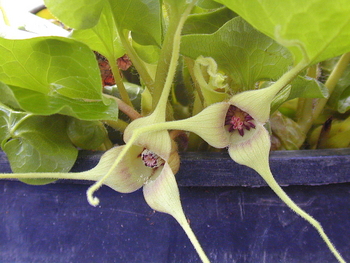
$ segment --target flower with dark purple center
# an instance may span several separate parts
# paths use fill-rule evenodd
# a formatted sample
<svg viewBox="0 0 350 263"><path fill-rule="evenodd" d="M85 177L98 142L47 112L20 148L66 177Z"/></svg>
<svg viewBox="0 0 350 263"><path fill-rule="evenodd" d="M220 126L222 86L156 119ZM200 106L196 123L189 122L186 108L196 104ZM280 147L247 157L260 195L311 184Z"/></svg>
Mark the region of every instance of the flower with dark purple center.
<svg viewBox="0 0 350 263"><path fill-rule="evenodd" d="M141 154L141 158L145 166L152 168L157 168L161 166L162 164L163 166L165 162L163 159L153 152L147 149L144 149Z"/></svg>
<svg viewBox="0 0 350 263"><path fill-rule="evenodd" d="M228 131L230 132L234 132L232 131L237 130L240 135L244 137L244 130L248 130L248 132L251 128L255 128L256 126L254 123L254 119L247 113L244 111L233 105L230 105L227 112L225 119L225 126L228 126Z"/></svg>

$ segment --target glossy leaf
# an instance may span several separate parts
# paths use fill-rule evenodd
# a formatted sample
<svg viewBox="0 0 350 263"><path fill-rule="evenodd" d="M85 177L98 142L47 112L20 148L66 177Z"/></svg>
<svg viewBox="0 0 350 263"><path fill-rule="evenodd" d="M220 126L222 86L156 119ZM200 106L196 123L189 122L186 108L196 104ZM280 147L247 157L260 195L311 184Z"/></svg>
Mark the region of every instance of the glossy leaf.
<svg viewBox="0 0 350 263"><path fill-rule="evenodd" d="M73 165L76 159L78 151L71 143L66 133L65 125L66 121L64 116L55 115L55 118L28 114L11 110L5 107L0 107L1 145L2 149L7 155L13 172L68 172Z"/></svg>
<svg viewBox="0 0 350 263"><path fill-rule="evenodd" d="M237 15L228 8L222 8L206 13L194 14L189 16L184 25L182 32L183 35L190 34L210 34L216 31L228 21Z"/></svg>
<svg viewBox="0 0 350 263"><path fill-rule="evenodd" d="M53 15L66 25L72 28L79 29L85 29L90 28L96 25L98 21L103 8L106 4L108 0L96 0L92 1L86 0L59 0L61 1L53 0L44 0L46 6Z"/></svg>
<svg viewBox="0 0 350 263"><path fill-rule="evenodd" d="M98 148L105 140L107 135L107 131L102 122L96 121L88 121L80 120L75 118L71 118L68 122L67 133L70 139L74 145L82 149L89 150L94 150Z"/></svg>
<svg viewBox="0 0 350 263"><path fill-rule="evenodd" d="M72 31L71 37L75 39L83 42L89 46L92 50L96 51L104 56L109 58L113 57L117 58L123 56L125 52L120 42L119 36L115 25L113 15L108 5L106 5L102 12L102 13L98 22L96 25L88 29L80 29Z"/></svg>
<svg viewBox="0 0 350 263"><path fill-rule="evenodd" d="M50 94L48 95L25 89L12 86L9 88L12 93L13 98L20 108L28 112L40 115L50 115L58 113L75 117L79 119L86 120L117 120L118 116L118 107L115 101L111 99L107 100L109 104L107 105L102 101L91 101L79 99L73 99L65 97L59 94ZM9 92L7 89L0 85L0 91L6 90ZM0 100L6 104L1 97Z"/></svg>
<svg viewBox="0 0 350 263"><path fill-rule="evenodd" d="M56 93L71 98L81 98L95 100L102 100L100 72L93 52L84 44L74 40L60 37L39 37L22 40L10 40L0 38L0 80L8 85L12 85L39 92L47 95Z"/></svg>
<svg viewBox="0 0 350 263"><path fill-rule="evenodd" d="M195 59L201 55L214 58L219 68L231 77L233 89L244 90L253 88L256 81L264 79L278 79L282 74L286 72L292 61L290 53L284 48L268 37L254 29L240 17L235 17L213 34L206 34L187 35L182 37L181 53L185 56Z"/></svg>
<svg viewBox="0 0 350 263"><path fill-rule="evenodd" d="M2 96L0 96L0 102L13 109L21 109L21 108L16 99L10 87L5 84L1 82L0 83L0 94L1 92Z"/></svg>
<svg viewBox="0 0 350 263"><path fill-rule="evenodd" d="M133 83L127 82L125 82L123 83L130 99L135 109L140 110L141 108L141 97L144 91L144 89L140 86ZM106 86L102 89L105 94L109 94L115 97L117 97L121 99L121 96L118 88L115 84L114 86Z"/></svg>
<svg viewBox="0 0 350 263"><path fill-rule="evenodd" d="M350 45L349 41L350 35L350 6L348 0L339 0L335 1L321 0L287 0L278 2L271 0L264 1L258 0L252 0L248 1L242 0L216 0L222 3L245 19L249 23L259 30L277 41L288 48L293 53L296 64L304 58L305 58L309 64L318 62L350 51Z"/></svg>
<svg viewBox="0 0 350 263"><path fill-rule="evenodd" d="M223 6L218 3L212 0L198 0L197 5L202 8L207 9L214 9L222 7Z"/></svg>
<svg viewBox="0 0 350 263"><path fill-rule="evenodd" d="M289 87L278 94L277 95L271 105L272 111L274 111L283 103L288 100L296 98L327 98L329 94L328 95L328 90L326 86L322 83L315 79L305 76L307 77L298 76L291 82ZM272 83L266 83L266 85L270 85Z"/></svg>
<svg viewBox="0 0 350 263"><path fill-rule="evenodd" d="M121 30L125 29L131 31L133 39L140 44L145 45L155 45L160 46L162 41L161 9L160 1L142 0L134 0L130 1L120 0L110 0L111 7L117 26Z"/></svg>
<svg viewBox="0 0 350 263"><path fill-rule="evenodd" d="M156 65L159 60L159 58L161 50L159 46L151 45L141 45L134 41L133 43L133 47L137 53L140 58L146 63Z"/></svg>

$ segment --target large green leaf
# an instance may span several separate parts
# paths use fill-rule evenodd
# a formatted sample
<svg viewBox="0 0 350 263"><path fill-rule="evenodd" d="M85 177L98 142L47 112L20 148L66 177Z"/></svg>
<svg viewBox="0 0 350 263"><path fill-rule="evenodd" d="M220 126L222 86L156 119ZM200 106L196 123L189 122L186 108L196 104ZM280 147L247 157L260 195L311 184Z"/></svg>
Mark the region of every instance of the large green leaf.
<svg viewBox="0 0 350 263"><path fill-rule="evenodd" d="M161 1L153 0L131 0L127 1L123 0L110 0L110 4L112 9L117 26L121 30L125 29L131 31L133 39L140 44L145 45L155 45L160 46L162 41L162 28L161 5Z"/></svg>
<svg viewBox="0 0 350 263"><path fill-rule="evenodd" d="M209 9L215 9L221 7L221 5L216 2L212 0L198 0L197 3L198 6L202 8Z"/></svg>
<svg viewBox="0 0 350 263"><path fill-rule="evenodd" d="M98 52L104 56L110 58L117 58L123 56L125 52L123 47L120 42L119 36L117 30L111 10L109 4L104 7L104 8L98 22L95 26L88 29L73 30L71 37L75 39L83 42L89 46L93 50Z"/></svg>
<svg viewBox="0 0 350 263"><path fill-rule="evenodd" d="M95 1L87 0L59 0L61 1L53 0L44 0L46 6L54 16L58 18L62 22L66 25L72 28L79 29L85 29L90 28L96 25L99 19L101 13L104 6L107 2L107 0L93 0Z"/></svg>
<svg viewBox="0 0 350 263"><path fill-rule="evenodd" d="M57 115L53 119L52 117L38 116L14 111L8 108L2 106L0 109L0 134L2 150L7 154L13 172L66 172L70 170L74 163L77 157L77 149L71 143L66 132L66 121L64 116Z"/></svg>
<svg viewBox="0 0 350 263"><path fill-rule="evenodd" d="M98 101L89 101L81 99L71 99L56 93L47 95L42 93L13 86L9 87L5 85L0 85L0 90L1 94L5 92L9 95L0 98L3 103L10 106L17 105L22 109L28 112L40 115L50 115L58 113L75 117L76 118L84 120L118 120L118 107L115 101L111 99L106 99L104 103L102 100ZM12 97L11 101L16 101L10 104L5 101ZM107 106L105 102L109 102Z"/></svg>
<svg viewBox="0 0 350 263"><path fill-rule="evenodd" d="M181 53L186 56L196 59L200 55L214 58L218 65L218 67L231 77L234 86L240 90L251 89L256 81L264 79L278 79L281 75L287 71L292 62L290 52L270 38L254 29L240 17L236 17L224 24L219 30L212 34L203 34L187 35L182 37L181 46Z"/></svg>
<svg viewBox="0 0 350 263"><path fill-rule="evenodd" d="M221 8L210 12L190 15L186 21L182 30L182 35L191 34L210 34L216 31L224 24L229 20L237 15L228 8Z"/></svg>
<svg viewBox="0 0 350 263"><path fill-rule="evenodd" d="M57 93L70 98L80 98L98 100L102 99L100 71L94 54L86 45L80 42L70 39L58 37L40 37L22 40L12 40L0 38L0 80L8 85L12 85L40 92L44 94L48 94Z"/></svg>
<svg viewBox="0 0 350 263"><path fill-rule="evenodd" d="M301 61L304 57L308 63L315 63L350 51L350 15L350 5L348 0L337 0L333 1L325 0L286 0L277 2L273 0L216 0L224 4L242 17L260 31L269 36L288 48L293 54L295 58L295 63Z"/></svg>

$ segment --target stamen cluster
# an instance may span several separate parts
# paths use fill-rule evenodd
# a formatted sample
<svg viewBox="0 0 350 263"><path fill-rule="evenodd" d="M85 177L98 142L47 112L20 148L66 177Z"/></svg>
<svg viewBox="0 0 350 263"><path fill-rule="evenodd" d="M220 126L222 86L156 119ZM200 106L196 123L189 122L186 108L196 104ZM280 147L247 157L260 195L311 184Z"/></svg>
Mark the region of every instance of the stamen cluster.
<svg viewBox="0 0 350 263"><path fill-rule="evenodd" d="M231 132L237 130L240 135L244 137L244 130L248 130L248 132L251 128L255 128L254 119L247 113L243 111L237 107L231 104L226 115L225 121L225 125L228 125L228 131Z"/></svg>
<svg viewBox="0 0 350 263"><path fill-rule="evenodd" d="M165 162L163 159L153 152L145 148L141 154L141 158L144 163L145 166L152 168L157 168L164 164Z"/></svg>

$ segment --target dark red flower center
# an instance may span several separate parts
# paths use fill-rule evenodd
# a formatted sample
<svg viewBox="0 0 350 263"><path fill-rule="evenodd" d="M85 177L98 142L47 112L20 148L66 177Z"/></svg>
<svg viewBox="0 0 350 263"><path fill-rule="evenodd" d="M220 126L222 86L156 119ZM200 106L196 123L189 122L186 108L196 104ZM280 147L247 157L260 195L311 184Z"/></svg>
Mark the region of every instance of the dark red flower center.
<svg viewBox="0 0 350 263"><path fill-rule="evenodd" d="M151 168L155 168L159 167L164 164L164 160L156 154L153 152L145 148L141 154L141 158L144 163L144 165Z"/></svg>
<svg viewBox="0 0 350 263"><path fill-rule="evenodd" d="M228 131L231 132L237 130L240 135L244 137L244 130L248 130L248 132L251 128L255 128L254 120L249 114L235 106L231 105L230 106L226 115L225 122L225 126L228 126Z"/></svg>

